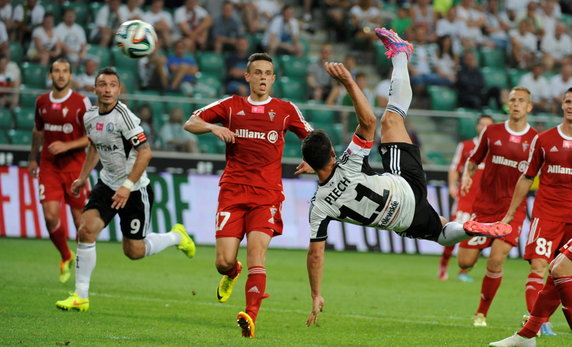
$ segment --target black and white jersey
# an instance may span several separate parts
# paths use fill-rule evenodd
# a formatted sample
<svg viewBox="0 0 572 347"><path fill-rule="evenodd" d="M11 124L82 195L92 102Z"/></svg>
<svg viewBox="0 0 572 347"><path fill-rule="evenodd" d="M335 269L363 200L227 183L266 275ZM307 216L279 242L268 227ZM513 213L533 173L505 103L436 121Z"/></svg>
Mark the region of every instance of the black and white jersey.
<svg viewBox="0 0 572 347"><path fill-rule="evenodd" d="M87 135L97 150L98 151L103 168L99 174L101 181L115 191L119 189L132 170L133 165L139 153L134 149L147 141L142 127L140 125L140 119L131 112L124 103L119 102L110 112L101 114L98 107L94 106L87 111L84 116L84 123ZM139 181L135 183L133 190L137 190L148 185L149 180L145 171Z"/></svg>
<svg viewBox="0 0 572 347"><path fill-rule="evenodd" d="M388 173L378 174L372 171L367 163L367 158L374 142L364 140L354 135L351 143L337 162L334 170L328 180L320 184L311 203L309 219L311 230L310 237L312 241L324 241L327 237L327 227L330 220L335 220L399 232L407 229L412 224L415 208L415 199L412 189L405 179L400 176Z"/></svg>

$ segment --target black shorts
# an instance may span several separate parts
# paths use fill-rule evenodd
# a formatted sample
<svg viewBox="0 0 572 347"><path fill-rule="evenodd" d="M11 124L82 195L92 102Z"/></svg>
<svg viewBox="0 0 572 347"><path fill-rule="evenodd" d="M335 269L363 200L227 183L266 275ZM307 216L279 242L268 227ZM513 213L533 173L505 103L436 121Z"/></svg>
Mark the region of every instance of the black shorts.
<svg viewBox="0 0 572 347"><path fill-rule="evenodd" d="M144 239L150 226L151 209L154 201L154 194L151 186L143 187L136 191L132 191L125 206L118 210L111 207L113 202L112 197L116 192L106 185L99 179L90 195L84 210L97 209L106 226L110 223L116 214L119 214L122 234L125 238L137 240Z"/></svg>
<svg viewBox="0 0 572 347"><path fill-rule="evenodd" d="M385 171L403 177L411 187L414 194L415 202L415 210L411 226L400 234L408 237L426 239L436 241L442 229L442 226L440 217L427 200L427 183L421 161L421 158L418 146L406 143L381 143L378 148Z"/></svg>

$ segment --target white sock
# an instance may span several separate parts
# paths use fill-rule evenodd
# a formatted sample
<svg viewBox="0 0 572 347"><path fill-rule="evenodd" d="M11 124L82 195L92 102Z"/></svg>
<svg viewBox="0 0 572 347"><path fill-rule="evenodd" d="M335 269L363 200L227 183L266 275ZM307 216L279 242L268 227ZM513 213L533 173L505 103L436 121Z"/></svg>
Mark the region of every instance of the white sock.
<svg viewBox="0 0 572 347"><path fill-rule="evenodd" d="M438 238L438 243L444 246L449 246L468 239L472 236L467 234L463 227L463 224L456 222L448 222L442 229L441 233Z"/></svg>
<svg viewBox="0 0 572 347"><path fill-rule="evenodd" d="M78 244L76 256L76 291L80 297L86 299L88 296L91 275L96 263L96 243L87 243L79 242Z"/></svg>
<svg viewBox="0 0 572 347"><path fill-rule="evenodd" d="M180 244L182 240L182 236L176 232L171 231L166 233L161 234L157 233L151 233L147 234L144 240L146 251L145 256L156 254L168 247Z"/></svg>
<svg viewBox="0 0 572 347"><path fill-rule="evenodd" d="M396 55L392 58L393 68L390 85L390 93L387 108L387 110L400 114L405 118L406 116L412 100L412 92L408 69L408 62L406 54L402 52Z"/></svg>

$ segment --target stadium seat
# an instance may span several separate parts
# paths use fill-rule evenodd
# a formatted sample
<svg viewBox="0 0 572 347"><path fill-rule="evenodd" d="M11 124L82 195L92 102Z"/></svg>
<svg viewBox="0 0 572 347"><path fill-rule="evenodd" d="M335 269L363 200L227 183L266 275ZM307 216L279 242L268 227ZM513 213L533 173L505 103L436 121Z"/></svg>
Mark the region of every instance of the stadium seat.
<svg viewBox="0 0 572 347"><path fill-rule="evenodd" d="M457 101L457 93L453 90L449 88L440 86L428 86L427 89L430 97L431 107L434 110L443 110L450 111L454 109L456 105Z"/></svg>
<svg viewBox="0 0 572 347"><path fill-rule="evenodd" d="M31 145L32 139L32 131L30 130L15 130L13 129L8 131L8 137L10 141L11 144L18 145Z"/></svg>
<svg viewBox="0 0 572 347"><path fill-rule="evenodd" d="M305 80L302 80L289 77L282 77L278 80L277 84L279 84L282 96L282 98L293 101L304 101L306 98L306 84Z"/></svg>
<svg viewBox="0 0 572 347"><path fill-rule="evenodd" d="M9 144L10 142L8 137L3 129L0 129L0 144Z"/></svg>
<svg viewBox="0 0 572 347"><path fill-rule="evenodd" d="M88 5L87 7L85 3L80 3L70 2L68 1L63 4L63 9L72 8L74 9L76 16L76 23L83 27L87 21L88 17Z"/></svg>
<svg viewBox="0 0 572 347"><path fill-rule="evenodd" d="M248 33L245 35L249 43L249 52L252 53L256 52L261 51L261 43L263 35L262 33L258 33L250 34Z"/></svg>
<svg viewBox="0 0 572 347"><path fill-rule="evenodd" d="M198 145L200 153L216 154L220 154L224 153L225 149L225 144L212 134L203 134L198 136Z"/></svg>
<svg viewBox="0 0 572 347"><path fill-rule="evenodd" d="M278 58L280 65L281 71L283 72L283 76L293 77L296 78L305 79L307 74L308 60L304 58L298 58L288 55L283 55Z"/></svg>
<svg viewBox="0 0 572 347"><path fill-rule="evenodd" d="M504 89L508 88L508 80L507 75L504 69L500 68L485 67L481 69L484 79L486 87L491 87L495 86Z"/></svg>
<svg viewBox="0 0 572 347"><path fill-rule="evenodd" d="M21 84L20 87L20 101L19 105L22 107L35 107L35 103L38 96L37 94L32 94L28 92L26 92L30 89L27 85Z"/></svg>
<svg viewBox="0 0 572 347"><path fill-rule="evenodd" d="M125 88L125 93L131 94L137 89L138 79L138 74L134 73L130 70L117 67L116 70L118 76L120 80L121 85Z"/></svg>
<svg viewBox="0 0 572 347"><path fill-rule="evenodd" d="M323 130L329 135L331 141L334 146L342 144L343 140L343 131L342 124L338 124L333 122L315 122L311 124L315 127L313 128Z"/></svg>
<svg viewBox="0 0 572 347"><path fill-rule="evenodd" d="M21 65L21 69L23 77L23 81L28 87L33 88L40 88L42 89L46 87L46 83L48 71L47 67L39 64L29 63L24 63Z"/></svg>
<svg viewBox="0 0 572 347"><path fill-rule="evenodd" d="M54 22L56 26L62 19L62 11L61 6L58 2L50 1L42 1L42 6L44 7L45 13L52 13L54 17Z"/></svg>
<svg viewBox="0 0 572 347"><path fill-rule="evenodd" d="M2 108L0 110L0 129L4 130L5 129L7 130L13 128L13 117L11 113L8 109Z"/></svg>
<svg viewBox="0 0 572 347"><path fill-rule="evenodd" d="M35 108L31 108L27 107L28 108L17 108L13 111L14 115L15 123L15 129L19 130L23 130L30 131L34 128L35 122Z"/></svg>
<svg viewBox="0 0 572 347"><path fill-rule="evenodd" d="M11 42L9 39L9 44L10 60L17 63L18 64L23 61L24 53L21 43L12 40Z"/></svg>
<svg viewBox="0 0 572 347"><path fill-rule="evenodd" d="M515 69L509 69L508 72L510 87L514 87L518 85L520 80L524 74L525 75L528 71L527 70Z"/></svg>
<svg viewBox="0 0 572 347"><path fill-rule="evenodd" d="M560 18L560 21L567 25L565 26L568 28L572 27L572 15L570 14L562 14Z"/></svg>
<svg viewBox="0 0 572 347"><path fill-rule="evenodd" d="M87 52L89 54L99 58L100 60L100 65L101 69L103 67L110 66L111 55L109 49L107 48L102 47L98 45L89 45Z"/></svg>
<svg viewBox="0 0 572 347"><path fill-rule="evenodd" d="M101 8L102 7L105 5L103 2L99 2L91 1L93 2L89 2L89 22L95 22L95 17L96 19L97 14Z"/></svg>
<svg viewBox="0 0 572 347"><path fill-rule="evenodd" d="M300 144L286 143L284 147L283 157L294 158L301 158L302 156Z"/></svg>
<svg viewBox="0 0 572 347"><path fill-rule="evenodd" d="M222 84L221 78L215 74L205 73L201 73L197 78L197 82L194 88L193 95L196 97L202 96L203 97L216 97L220 95Z"/></svg>
<svg viewBox="0 0 572 347"><path fill-rule="evenodd" d="M185 115L190 115L193 110L193 104L189 102L185 102L189 99L184 97L183 98L180 94L170 93L166 93L164 96L168 97L173 98L177 97L176 101L167 101L166 104L167 113L170 113L174 109L178 107L182 108L184 112Z"/></svg>
<svg viewBox="0 0 572 347"><path fill-rule="evenodd" d="M290 131L287 131L285 135L285 143L291 144L300 145L300 140L297 135Z"/></svg>
<svg viewBox="0 0 572 347"><path fill-rule="evenodd" d="M226 73L226 69L224 60L222 56L216 53L212 52L198 52L196 55L200 73L205 73L218 76L219 78L223 78Z"/></svg>
<svg viewBox="0 0 572 347"><path fill-rule="evenodd" d="M448 163L444 156L441 153L437 152L428 152L427 155L428 158L431 163L438 165L447 165Z"/></svg>
<svg viewBox="0 0 572 347"><path fill-rule="evenodd" d="M148 104L151 108L153 113L153 118L159 117L165 113L165 103L161 101L158 101L154 99L160 97L160 93L156 91L138 91L135 95L141 99L134 100L134 108L133 110L137 116L138 107L144 104ZM149 98L149 100L146 99L145 96L153 97L153 99Z"/></svg>
<svg viewBox="0 0 572 347"><path fill-rule="evenodd" d="M122 53L121 52L118 47L114 45L112 49L111 48L112 65L118 69L129 70L134 74L138 74L138 60L129 58Z"/></svg>
<svg viewBox="0 0 572 347"><path fill-rule="evenodd" d="M319 123L334 122L336 119L336 111L323 109L323 110L314 109L310 109L303 112L303 113L307 120L312 123L315 122Z"/></svg>
<svg viewBox="0 0 572 347"><path fill-rule="evenodd" d="M480 49L481 63L483 67L504 68L505 66L505 59L506 59L504 50L500 49L488 48L484 48Z"/></svg>
<svg viewBox="0 0 572 347"><path fill-rule="evenodd" d="M458 118L458 129L457 131L460 137L464 140L472 138L476 136L476 130L475 130L477 122L476 121L476 116L475 114L475 118Z"/></svg>

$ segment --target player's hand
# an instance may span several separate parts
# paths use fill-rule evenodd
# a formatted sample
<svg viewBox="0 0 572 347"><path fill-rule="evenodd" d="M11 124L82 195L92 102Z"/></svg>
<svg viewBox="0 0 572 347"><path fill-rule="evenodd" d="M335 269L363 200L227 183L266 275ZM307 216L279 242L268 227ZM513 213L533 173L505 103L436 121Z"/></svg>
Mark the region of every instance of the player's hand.
<svg viewBox="0 0 572 347"><path fill-rule="evenodd" d="M228 143L235 143L235 133L233 132L229 129L225 127L219 126L215 126L211 131L214 135L218 137L221 141Z"/></svg>
<svg viewBox="0 0 572 347"><path fill-rule="evenodd" d="M312 324L317 325L318 317L319 313L324 311L323 310L324 302L324 298L321 296L316 296L313 300L312 310L307 320L306 324L309 328Z"/></svg>
<svg viewBox="0 0 572 347"><path fill-rule="evenodd" d="M450 196L454 199L458 198L459 190L457 186L458 185L452 185L450 186L449 187L449 192Z"/></svg>
<svg viewBox="0 0 572 347"><path fill-rule="evenodd" d="M112 198L113 202L111 207L115 209L119 209L125 207L126 204L130 195L131 191L125 187L121 186L115 193L113 197Z"/></svg>
<svg viewBox="0 0 572 347"><path fill-rule="evenodd" d="M512 221L514 217L514 216L507 213L503 218L501 221L501 223L510 224Z"/></svg>
<svg viewBox="0 0 572 347"><path fill-rule="evenodd" d="M461 195L466 195L468 192L472 184L472 178L467 175L464 174L462 177L461 184Z"/></svg>
<svg viewBox="0 0 572 347"><path fill-rule="evenodd" d="M38 176L38 164L36 160L30 160L28 164L28 171L30 175L34 178L37 178Z"/></svg>
<svg viewBox="0 0 572 347"><path fill-rule="evenodd" d="M80 192L85 185L86 183L86 181L78 178L72 182L71 188L71 192L74 197L79 197L80 193Z"/></svg>
<svg viewBox="0 0 572 347"><path fill-rule="evenodd" d="M315 174L315 172L311 166L307 163L304 161L302 161L296 168L295 175L306 174Z"/></svg>
<svg viewBox="0 0 572 347"><path fill-rule="evenodd" d="M53 155L57 155L68 151L68 147L66 143L61 141L53 141L48 147L48 151Z"/></svg>
<svg viewBox="0 0 572 347"><path fill-rule="evenodd" d="M347 83L351 80L353 79L351 74L343 64L344 63L331 62L327 62L323 64L325 69L331 76L331 77L335 79L345 85Z"/></svg>

